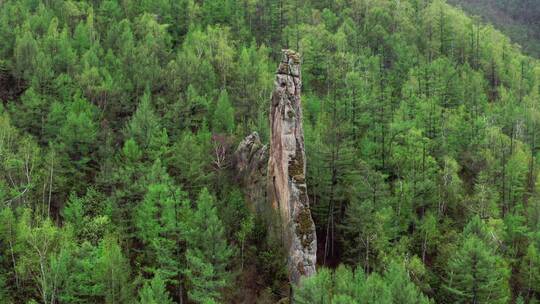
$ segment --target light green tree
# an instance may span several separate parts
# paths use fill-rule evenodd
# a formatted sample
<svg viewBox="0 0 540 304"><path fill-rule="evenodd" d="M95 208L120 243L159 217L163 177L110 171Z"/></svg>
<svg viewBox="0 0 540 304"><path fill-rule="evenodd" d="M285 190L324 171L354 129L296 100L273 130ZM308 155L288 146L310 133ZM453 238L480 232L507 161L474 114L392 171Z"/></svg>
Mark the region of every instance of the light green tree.
<svg viewBox="0 0 540 304"><path fill-rule="evenodd" d="M300 304L328 304L332 303L332 294L331 292L333 283L332 278L332 271L328 269L324 268L318 271L316 275L308 278L303 279L299 286L294 291L295 301Z"/></svg>
<svg viewBox="0 0 540 304"><path fill-rule="evenodd" d="M384 275L384 278L388 285L392 296L392 303L396 304L400 303L407 304L429 304L430 302L427 297L423 295L417 286L413 283L411 281L408 273L404 266L396 262L391 262Z"/></svg>
<svg viewBox="0 0 540 304"><path fill-rule="evenodd" d="M100 244L97 254L98 257L94 268L96 285L95 288L102 296L106 304L124 303L128 303L133 300L132 287L130 281L131 270L128 261L124 256L121 248L116 237L109 235L104 238Z"/></svg>
<svg viewBox="0 0 540 304"><path fill-rule="evenodd" d="M207 189L203 188L198 197L196 204L196 208L189 223L189 229L186 235L186 241L187 245L186 258L187 264L185 274L189 284L188 291L188 295L191 300L198 303L206 303L209 301L218 301L222 298L221 294L221 290L226 287L230 279L230 274L228 271L228 266L233 253L232 249L228 244L224 234L225 230L223 225L217 214L217 211L214 205L214 199Z"/></svg>
<svg viewBox="0 0 540 304"><path fill-rule="evenodd" d="M540 295L540 253L535 244L530 244L527 249L527 252L521 264L521 279L523 282L523 294L529 299L536 295Z"/></svg>
<svg viewBox="0 0 540 304"><path fill-rule="evenodd" d="M226 90L222 90L220 93L215 110L213 118L214 121L213 126L214 131L217 132L232 133L234 126L234 108L233 108Z"/></svg>
<svg viewBox="0 0 540 304"><path fill-rule="evenodd" d="M460 247L454 254L449 262L447 270L448 275L445 283L445 287L448 293L449 298L455 303L507 303L510 296L509 283L509 270L504 260L499 256L482 240L473 234L464 239Z"/></svg>
<svg viewBox="0 0 540 304"><path fill-rule="evenodd" d="M165 287L165 282L161 279L159 275L156 274L152 280L145 282L143 288L139 292L139 304L172 304L174 303L171 298Z"/></svg>

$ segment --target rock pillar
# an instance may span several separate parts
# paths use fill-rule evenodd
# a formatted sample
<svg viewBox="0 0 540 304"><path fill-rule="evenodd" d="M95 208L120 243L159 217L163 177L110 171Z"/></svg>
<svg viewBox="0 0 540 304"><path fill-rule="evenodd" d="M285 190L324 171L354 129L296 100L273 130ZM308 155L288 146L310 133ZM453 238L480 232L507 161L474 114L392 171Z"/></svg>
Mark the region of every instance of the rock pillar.
<svg viewBox="0 0 540 304"><path fill-rule="evenodd" d="M289 278L292 283L299 283L301 276L310 276L316 272L316 241L315 226L312 220L305 179L306 166L302 122L300 57L296 52L289 50L283 50L283 56L276 74L275 87L271 97L270 118L271 133L268 166L268 192L272 207L278 214L282 240L288 255Z"/></svg>

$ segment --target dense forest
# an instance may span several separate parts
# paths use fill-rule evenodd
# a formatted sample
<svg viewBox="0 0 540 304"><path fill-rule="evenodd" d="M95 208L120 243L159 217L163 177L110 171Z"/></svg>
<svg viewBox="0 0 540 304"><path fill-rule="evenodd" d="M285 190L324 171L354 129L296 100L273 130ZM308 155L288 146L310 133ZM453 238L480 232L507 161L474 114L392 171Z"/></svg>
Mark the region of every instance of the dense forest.
<svg viewBox="0 0 540 304"><path fill-rule="evenodd" d="M458 5L471 14L477 15L489 22L493 23L514 41L520 44L525 52L537 58L540 58L540 8L534 0L448 0L449 3Z"/></svg>
<svg viewBox="0 0 540 304"><path fill-rule="evenodd" d="M504 34L440 0L122 0L2 0L0 8L0 303L277 303L525 303L540 303L540 190L538 149L540 138L540 63L527 55ZM248 203L245 189L239 187L231 157L240 141L256 130L265 144L269 142L268 112L275 73L283 47L294 49L301 53L303 122L307 169L307 189L317 233L317 274L290 286L286 271L286 253ZM521 1L526 6L515 14L539 9L530 1Z"/></svg>

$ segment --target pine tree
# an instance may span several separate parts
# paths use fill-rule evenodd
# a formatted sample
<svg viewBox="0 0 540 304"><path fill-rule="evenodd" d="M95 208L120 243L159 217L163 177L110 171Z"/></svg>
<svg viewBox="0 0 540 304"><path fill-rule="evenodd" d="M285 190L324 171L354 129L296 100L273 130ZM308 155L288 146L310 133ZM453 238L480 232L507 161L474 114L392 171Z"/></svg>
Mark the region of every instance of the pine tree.
<svg viewBox="0 0 540 304"><path fill-rule="evenodd" d="M206 303L209 301L218 301L222 298L221 294L221 290L226 287L230 279L230 275L227 270L233 251L227 243L224 232L224 227L221 221L218 217L213 198L205 187L203 188L198 197L195 210L189 224L189 229L186 236L187 250L186 252L187 268L185 272L186 277L189 282L188 295L191 300L197 303Z"/></svg>
<svg viewBox="0 0 540 304"><path fill-rule="evenodd" d="M60 126L51 126L52 128L59 127L59 130L55 132L58 136L57 140L61 143L62 168L74 179L67 180L69 184L73 184L77 181L85 181L89 174L93 173L94 168L90 167L93 160L93 154L97 148L96 144L98 132L98 126L96 121L97 111L96 107L81 97L75 96L73 101L67 104L64 110L68 113L56 113L63 116ZM79 188L78 191L82 192L84 190ZM78 186L82 188L80 184Z"/></svg>
<svg viewBox="0 0 540 304"><path fill-rule="evenodd" d="M24 31L17 36L14 49L15 55L15 70L18 76L25 79L29 80L32 76L37 62L37 56L39 51L37 42L30 31L30 24L25 24Z"/></svg>
<svg viewBox="0 0 540 304"><path fill-rule="evenodd" d="M141 148L145 150L149 147L151 142L154 137L158 136L161 129L159 119L153 109L151 103L150 93L147 90L142 97L136 111L127 126L126 131L126 137L134 139Z"/></svg>
<svg viewBox="0 0 540 304"><path fill-rule="evenodd" d="M318 271L316 275L308 278L303 279L299 287L297 287L294 291L295 302L301 304L332 304L332 296L331 292L332 288L332 273L330 269L323 268Z"/></svg>
<svg viewBox="0 0 540 304"><path fill-rule="evenodd" d="M361 202L357 201L351 202L345 213L345 218L340 228L342 232L342 243L344 246L344 256L349 262L362 266L365 272L369 271L377 265L379 252L384 250L388 245L388 239L393 234L391 225L393 216L392 210L388 207L377 210L377 207L372 200L365 200Z"/></svg>
<svg viewBox="0 0 540 304"><path fill-rule="evenodd" d="M339 297L343 300L347 298L360 303L363 290L366 278L365 274L361 268L352 269L349 267L344 265L340 265L334 272L334 281L333 292L334 294L333 301L338 301Z"/></svg>
<svg viewBox="0 0 540 304"><path fill-rule="evenodd" d="M141 257L141 263L144 270L155 274L167 282L172 282L174 286L179 286L182 267L182 253L184 249L181 243L181 234L186 228L185 222L188 216L189 203L186 193L175 187L159 161L156 161L151 170L151 175L147 191L143 199L135 208L133 218L136 231L135 235L144 245Z"/></svg>
<svg viewBox="0 0 540 304"><path fill-rule="evenodd" d="M226 133L231 134L234 128L234 109L231 104L228 94L226 90L222 90L219 96L215 110L213 118L213 128L215 132L220 133Z"/></svg>
<svg viewBox="0 0 540 304"><path fill-rule="evenodd" d="M149 282L147 281L139 292L139 304L172 304L174 303L171 298L165 287L165 283L160 277L160 276L156 274L153 279Z"/></svg>
<svg viewBox="0 0 540 304"><path fill-rule="evenodd" d="M522 261L521 266L521 278L523 286L523 293L527 299L536 298L538 299L540 296L540 253L535 244L534 243L529 245L526 255Z"/></svg>
<svg viewBox="0 0 540 304"><path fill-rule="evenodd" d="M119 153L111 179L113 187L112 206L112 220L124 236L130 241L134 236L135 225L132 217L135 204L143 198L146 192L148 185L144 179L145 173L151 170L151 164L143 162L143 152L134 139L128 139L124 144L121 153ZM130 246L127 246L130 257L131 255Z"/></svg>
<svg viewBox="0 0 540 304"><path fill-rule="evenodd" d="M384 273L384 278L387 283L389 288L392 295L392 303L413 304L429 304L430 302L410 280L410 278L405 268L401 265L393 261L389 266L388 270Z"/></svg>
<svg viewBox="0 0 540 304"><path fill-rule="evenodd" d="M333 271L326 268L320 269L316 275L303 279L299 285L294 287L294 300L298 303L315 303L319 304L328 303L350 304L357 303L379 303L398 304L402 303L423 304L428 304L432 302L412 283L404 267L395 262L391 262L390 266L382 278L376 271L366 276L361 268L354 270L346 266L341 265Z"/></svg>
<svg viewBox="0 0 540 304"><path fill-rule="evenodd" d="M381 276L377 273L372 273L367 279L363 287L360 299L362 299L363 303L370 304L392 304L392 294L390 289L387 284Z"/></svg>
<svg viewBox="0 0 540 304"><path fill-rule="evenodd" d="M510 296L508 281L509 277L509 271L504 260L499 256L480 239L477 236L471 235L464 239L462 244L459 249L455 252L449 263L447 270L448 276L446 280L445 287L448 292L449 299L456 303L507 303Z"/></svg>
<svg viewBox="0 0 540 304"><path fill-rule="evenodd" d="M210 107L209 102L205 96L198 93L193 84L189 84L186 90L185 96L181 103L180 108L181 117L180 122L181 126L186 130L197 130L201 128L203 123L208 116Z"/></svg>
<svg viewBox="0 0 540 304"><path fill-rule="evenodd" d="M22 129L39 138L43 133L44 122L47 114L47 109L46 100L39 94L38 94L34 88L30 87L24 93L21 97L21 103L19 107L14 107L12 116L16 124Z"/></svg>
<svg viewBox="0 0 540 304"><path fill-rule="evenodd" d="M128 261L124 256L115 236L107 236L101 241L98 252L98 258L94 269L96 285L95 287L102 296L106 304L125 303L129 303L132 299L132 288L130 281L131 270Z"/></svg>
<svg viewBox="0 0 540 304"><path fill-rule="evenodd" d="M101 302L105 303L105 292L102 280L98 274L99 247L93 245L88 242L84 242L79 246L73 248L72 255L73 259L69 267L69 274L63 287L60 291L59 299L61 303L75 303L80 304Z"/></svg>
<svg viewBox="0 0 540 304"><path fill-rule="evenodd" d="M192 193L196 193L201 190L204 186L209 184L213 174L211 167L211 155L210 157L211 142L210 133L206 127L194 134L190 131L185 131L171 149L171 156L167 163L176 170L173 171L178 175L171 175L175 178L182 184L184 189Z"/></svg>

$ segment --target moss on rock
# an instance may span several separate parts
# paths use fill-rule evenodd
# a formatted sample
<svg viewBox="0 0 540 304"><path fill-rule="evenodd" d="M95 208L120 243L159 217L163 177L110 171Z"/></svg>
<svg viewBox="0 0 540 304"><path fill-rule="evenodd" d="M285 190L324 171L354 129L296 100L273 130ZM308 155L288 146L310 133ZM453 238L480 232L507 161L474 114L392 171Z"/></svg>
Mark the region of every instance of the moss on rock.
<svg viewBox="0 0 540 304"><path fill-rule="evenodd" d="M313 228L313 220L312 222L310 211L308 207L303 207L298 214L296 221L297 226L296 233L300 240L302 245L304 248L310 246L313 240L313 236L312 232Z"/></svg>
<svg viewBox="0 0 540 304"><path fill-rule="evenodd" d="M293 156L289 162L289 167L288 169L290 178L294 178L296 182L300 182L303 183L305 179L304 172L304 161L303 156L300 145L297 140L296 145L296 151L294 157Z"/></svg>

